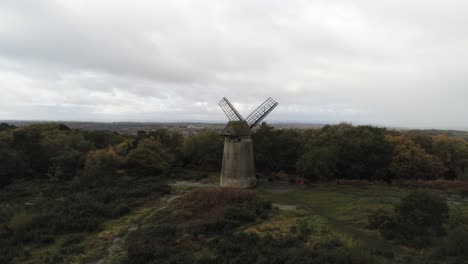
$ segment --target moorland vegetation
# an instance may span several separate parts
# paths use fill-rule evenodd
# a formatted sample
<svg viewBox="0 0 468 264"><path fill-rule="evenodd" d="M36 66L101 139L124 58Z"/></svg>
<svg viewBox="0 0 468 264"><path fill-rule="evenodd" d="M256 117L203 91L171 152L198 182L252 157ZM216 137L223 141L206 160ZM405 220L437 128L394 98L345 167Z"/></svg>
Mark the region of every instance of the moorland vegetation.
<svg viewBox="0 0 468 264"><path fill-rule="evenodd" d="M63 263L67 255L80 254L85 250L81 245L85 237L102 229L104 222L130 214L133 209L171 192L168 181L176 179L188 179L197 180L206 176L208 171L220 171L223 141L217 130L209 130L187 137L174 130L162 129L134 134L123 134L107 131L90 131L70 128L60 124L40 124L18 127L2 124L0 130L0 263L25 262L40 248L60 244L60 248L48 254L40 254L40 261L47 263ZM353 126L349 124L326 126L320 129L276 129L262 123L253 135L255 160L259 176L272 180L277 178L293 180L300 176L309 183L342 180L394 183L431 180L463 181L468 179L468 141L462 138L441 134L434 135L418 131L398 131L370 126ZM219 263L227 260L235 251L244 255L238 262L247 259L268 263L270 256L275 256L277 263L355 263L355 252L338 239L331 239L314 251L310 249L310 236L316 219L299 222L284 236L271 238L256 234L236 232L243 226L258 222L271 214L271 205L251 192L206 192L194 193L174 204L173 212L162 211L151 218L157 225L149 224L130 236L125 243L128 263L165 263L179 263L189 259L191 246L206 246L209 250L197 257L196 261ZM379 231L384 239L413 248L423 248L431 245L436 237L443 241L438 250L438 256L463 256L464 250L460 243L468 244L464 212L452 217L446 200L432 194L416 193L405 198L392 209L378 210L369 214L369 229ZM189 233L190 238L204 243L180 243L170 238ZM211 212L206 218L199 216L200 212ZM205 241L204 236L213 238ZM212 205L211 199L218 202ZM167 258L169 254L176 259Z"/></svg>

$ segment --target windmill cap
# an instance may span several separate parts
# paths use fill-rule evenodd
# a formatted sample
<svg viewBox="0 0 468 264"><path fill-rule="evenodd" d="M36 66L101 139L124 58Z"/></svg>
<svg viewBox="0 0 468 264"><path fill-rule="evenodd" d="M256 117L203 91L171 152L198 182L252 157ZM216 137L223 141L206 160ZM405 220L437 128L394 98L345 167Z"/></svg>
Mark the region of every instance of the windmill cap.
<svg viewBox="0 0 468 264"><path fill-rule="evenodd" d="M242 120L243 121L230 121L225 128L222 133L222 134L226 135L237 136L248 136L251 134L251 130L249 126L246 121Z"/></svg>

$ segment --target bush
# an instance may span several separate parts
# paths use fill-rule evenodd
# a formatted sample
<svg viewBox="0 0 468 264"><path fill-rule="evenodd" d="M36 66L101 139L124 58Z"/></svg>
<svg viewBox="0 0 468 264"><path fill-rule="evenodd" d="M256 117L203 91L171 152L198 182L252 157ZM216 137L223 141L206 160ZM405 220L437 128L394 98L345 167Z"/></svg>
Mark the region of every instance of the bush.
<svg viewBox="0 0 468 264"><path fill-rule="evenodd" d="M48 207L44 206L43 212L41 218L42 225L48 227L48 232L55 233L55 234L67 232L79 232L94 231L98 229L102 221L103 223L105 213L103 204L95 201L95 199L88 195L82 194L79 194L66 198L61 202L52 204L48 204Z"/></svg>
<svg viewBox="0 0 468 264"><path fill-rule="evenodd" d="M416 247L423 247L430 244L432 237L443 233L443 225L447 222L448 216L448 206L445 199L437 195L422 191L416 191L403 198L401 202L394 207L394 215L387 212L379 211L375 214L371 215L369 219L369 227L379 228L383 236L388 239L394 239L398 242Z"/></svg>
<svg viewBox="0 0 468 264"><path fill-rule="evenodd" d="M216 261L213 263L230 263L234 264L239 263L312 263L309 261L315 257L312 250L307 250L302 241L289 237L274 238L270 236L260 237L256 234L244 233L240 233L230 236L226 236L214 242Z"/></svg>
<svg viewBox="0 0 468 264"><path fill-rule="evenodd" d="M176 201L176 208L180 209L189 210L194 216L219 215L223 213L225 207L234 204L240 204L244 202L249 202L257 199L255 192L235 189L222 188L224 189L202 190L196 190L182 197Z"/></svg>
<svg viewBox="0 0 468 264"><path fill-rule="evenodd" d="M447 225L449 229L454 229L462 225L467 222L462 209L461 207L452 207L449 212L449 215Z"/></svg>
<svg viewBox="0 0 468 264"><path fill-rule="evenodd" d="M218 132L213 130L210 130L205 132L194 135L186 138L182 147L182 154L185 164L192 167L197 167L210 170L217 170L221 169L221 165L223 152L223 138Z"/></svg>
<svg viewBox="0 0 468 264"><path fill-rule="evenodd" d="M394 215L391 211L384 209L379 209L369 215L368 218L368 223L367 227L371 229L379 229L385 225L393 219L394 219Z"/></svg>
<svg viewBox="0 0 468 264"><path fill-rule="evenodd" d="M321 216L315 215L311 215L313 216L309 216L301 218L296 221L296 225L292 226L292 233L298 237L303 240L307 240L310 235L315 234L324 234L330 232L330 227L327 220Z"/></svg>
<svg viewBox="0 0 468 264"><path fill-rule="evenodd" d="M418 191L410 194L402 199L402 201L395 208L395 212L399 219L404 222L426 227L430 230L435 231L442 229L444 223L446 223L448 215L448 207L446 199L439 196L438 195L423 191Z"/></svg>
<svg viewBox="0 0 468 264"><path fill-rule="evenodd" d="M0 188L10 183L14 180L25 176L30 173L30 169L29 164L27 164L25 155L21 153L15 149L7 145L4 139L2 143L2 136L0 133Z"/></svg>
<svg viewBox="0 0 468 264"><path fill-rule="evenodd" d="M105 150L99 150L91 152L87 155L83 172L79 180L80 184L84 184L85 185L89 184L93 185L104 182L110 180L114 178L118 175L118 171L122 164L120 157L115 153L113 149L109 149Z"/></svg>
<svg viewBox="0 0 468 264"><path fill-rule="evenodd" d="M149 138L144 138L138 143L137 147L129 152L126 157L126 164L125 166L130 175L137 176L152 176L159 175L169 169L174 157L169 152L159 141Z"/></svg>
<svg viewBox="0 0 468 264"><path fill-rule="evenodd" d="M267 213L271 208L271 203L267 202L259 201L258 199L254 199L254 200L242 202L242 203L227 206L224 210L224 218L229 222L232 227L240 226L241 224L254 221L259 217L266 217Z"/></svg>
<svg viewBox="0 0 468 264"><path fill-rule="evenodd" d="M33 215L29 213L23 212L22 212L15 214L10 220L10 222L8 226L11 231L15 232L25 232L32 228L33 222L34 222Z"/></svg>
<svg viewBox="0 0 468 264"><path fill-rule="evenodd" d="M208 263L230 263L234 264L253 263L286 263L290 264L297 263L326 264L331 264L374 263L373 258L369 255L368 251L360 250L351 250L345 247L341 241L333 239L319 248L313 249L300 239L296 237L287 235L279 237L273 237L269 235L263 236L259 236L255 234L242 232L223 237L214 241L215 258ZM202 260L201 263L207 263Z"/></svg>
<svg viewBox="0 0 468 264"><path fill-rule="evenodd" d="M459 261L454 263L463 263L468 257L468 231L462 227L458 227L458 228L451 230L446 237L439 248L438 251L439 256L444 257L456 257Z"/></svg>
<svg viewBox="0 0 468 264"><path fill-rule="evenodd" d="M201 233L205 234L214 233L222 233L233 229L245 223L255 221L257 218L266 216L271 208L271 203L262 201L258 198L254 192L235 189L216 189L214 190L196 190L178 199L174 204L176 211L175 222L180 224L196 233Z"/></svg>
<svg viewBox="0 0 468 264"><path fill-rule="evenodd" d="M124 246L127 251L127 258L125 262L130 264L159 263L194 263L194 262L191 252L187 251L180 247L177 247L177 244L174 238L177 234L177 230L176 226L169 224L162 224L158 225L154 225L131 233L127 239Z"/></svg>
<svg viewBox="0 0 468 264"><path fill-rule="evenodd" d="M113 208L111 217L115 218L117 217L121 217L121 216L126 214L130 212L130 208L125 204L119 204Z"/></svg>

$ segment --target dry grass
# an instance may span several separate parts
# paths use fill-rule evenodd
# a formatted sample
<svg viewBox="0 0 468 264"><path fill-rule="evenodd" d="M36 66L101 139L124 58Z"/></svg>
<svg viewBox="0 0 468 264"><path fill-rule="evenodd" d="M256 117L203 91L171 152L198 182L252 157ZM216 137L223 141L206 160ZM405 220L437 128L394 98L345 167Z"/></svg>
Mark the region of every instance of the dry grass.
<svg viewBox="0 0 468 264"><path fill-rule="evenodd" d="M222 215L226 206L235 203L241 203L245 201L251 201L257 198L255 192L237 189L221 188L216 189L212 189L196 190L191 192L177 200L174 205L176 209L189 214L188 217L211 216L217 216Z"/></svg>

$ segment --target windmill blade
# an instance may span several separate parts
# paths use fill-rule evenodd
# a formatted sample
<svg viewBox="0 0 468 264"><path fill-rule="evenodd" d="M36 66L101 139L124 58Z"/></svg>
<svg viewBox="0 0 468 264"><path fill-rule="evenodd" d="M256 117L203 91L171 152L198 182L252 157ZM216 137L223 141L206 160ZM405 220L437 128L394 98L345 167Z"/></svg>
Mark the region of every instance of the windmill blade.
<svg viewBox="0 0 468 264"><path fill-rule="evenodd" d="M224 98L218 103L230 121L242 121L244 120L242 116L240 114L229 101L226 97L222 97Z"/></svg>
<svg viewBox="0 0 468 264"><path fill-rule="evenodd" d="M261 122L261 121L279 104L270 97L256 109L245 119L248 124L251 128L253 128Z"/></svg>

